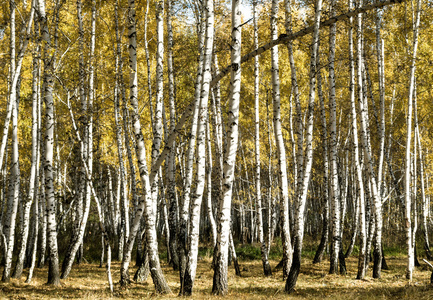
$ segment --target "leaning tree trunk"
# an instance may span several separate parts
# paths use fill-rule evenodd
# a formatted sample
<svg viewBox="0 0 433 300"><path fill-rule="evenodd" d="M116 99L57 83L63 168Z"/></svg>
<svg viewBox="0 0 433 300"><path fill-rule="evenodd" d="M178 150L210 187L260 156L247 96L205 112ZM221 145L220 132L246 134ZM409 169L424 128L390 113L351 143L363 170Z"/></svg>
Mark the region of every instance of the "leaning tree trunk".
<svg viewBox="0 0 433 300"><path fill-rule="evenodd" d="M355 101L355 69L353 51L353 37L352 18L350 18L351 24L349 31L349 49L350 71L350 90L351 108L352 130L352 139L353 143L352 154L356 169L357 183L357 188L358 194L360 211L359 209L360 229L360 238L361 242L359 254L357 279L363 279L365 276L366 250L367 240L365 211L365 203L364 198L365 196L362 169L360 162L359 155L358 134L356 106ZM357 22L358 52L361 47L362 27L362 14L358 14L357 18ZM362 80L358 79L358 86L359 94L362 94ZM349 7L352 8L352 1L349 0Z"/></svg>
<svg viewBox="0 0 433 300"><path fill-rule="evenodd" d="M280 90L279 65L278 47L276 46L271 49L272 71L272 88L273 110L273 116L274 132L277 150L279 173L279 185L280 201L281 229L281 237L283 249L283 256L282 260L283 264L283 279L287 278L292 263L291 260L291 254L292 250L289 226L289 206L288 183L285 147L282 132ZM278 0L272 0L271 25L271 30L272 38L276 39L278 35L277 21L278 9Z"/></svg>
<svg viewBox="0 0 433 300"><path fill-rule="evenodd" d="M94 58L95 42L96 20L96 1L92 0L91 29L90 57L89 76L89 90L88 99L83 99L84 103L83 108L86 115L84 118L86 120L85 124L84 145L81 149L87 162L90 174L92 173L93 140L92 135L92 108L94 96ZM79 224L75 237L69 246L68 251L63 262L61 277L63 279L67 278L72 268L72 265L76 254L82 244L85 231L90 210L91 195L90 184L87 180L86 173L82 178L82 183L85 183L84 190L84 196L85 204L83 214L81 220L77 223ZM77 4L78 17L81 25L81 1L79 0ZM83 72L82 76L84 77L84 68L82 71ZM84 78L83 79L83 85L84 83Z"/></svg>
<svg viewBox="0 0 433 300"><path fill-rule="evenodd" d="M167 162L167 197L169 205L168 211L169 215L169 226L170 230L169 247L170 255L171 259L170 263L175 271L179 268L179 259L177 249L177 237L176 237L178 222L178 209L176 193L176 183L175 179L176 173L176 144L173 140ZM166 18L168 38L167 39L167 50L168 54L167 63L168 78L169 82L168 86L170 122L170 132L174 130L176 118L175 109L174 81L173 58L173 39L172 22L171 17L173 13L172 10L172 0L167 0L167 11Z"/></svg>
<svg viewBox="0 0 433 300"><path fill-rule="evenodd" d="M20 48L16 58L16 50L15 17L16 13L15 2L10 1L10 72L11 78L8 103L0 153L0 170L2 170L3 162L3 157L6 147L10 120L12 117L12 138L11 185L10 196L8 199L7 211L4 229L5 233L4 241L5 255L3 258L5 261L5 266L3 273L2 282L9 282L11 274L12 257L14 246L16 216L18 208L20 183L19 152L18 151L18 110L20 83L20 77L23 60L30 38L31 30L31 26L33 22L35 2L32 2L29 16L25 28L26 29L21 37ZM26 200L26 210L28 216L31 207ZM28 227L28 217L26 226L24 223L23 230L26 231L24 227ZM26 236L24 243L28 242Z"/></svg>
<svg viewBox="0 0 433 300"><path fill-rule="evenodd" d="M5 247L4 267L2 279L2 282L9 282L11 275L12 258L15 239L15 232L16 216L18 208L19 184L18 135L17 137L18 130L17 126L18 116L17 86L13 86L14 79L20 77L16 72L15 29L15 18L16 14L15 3L10 2L10 20L11 24L10 28L11 32L10 37L10 71L12 80L12 84L9 95L12 121L12 156L10 172L11 174L9 181L9 189L5 200L7 203L6 217L3 230L4 235Z"/></svg>
<svg viewBox="0 0 433 300"><path fill-rule="evenodd" d="M241 80L241 25L240 0L232 0L232 32L231 55L232 68L231 79L231 96L228 103L227 130L227 141L224 156L224 165L222 183L222 192L221 190L218 206L218 216L217 221L218 231L217 242L214 257L215 264L214 271L212 293L219 295L226 295L228 291L228 280L227 276L228 266L228 248L230 229L230 218L231 208L232 188L234 180L234 175L236 158L236 154L238 146L238 139L239 127L238 129Z"/></svg>
<svg viewBox="0 0 433 300"><path fill-rule="evenodd" d="M154 180L150 180L147 165L145 143L141 128L138 105L137 76L136 38L135 21L135 8L134 1L130 0L130 20L133 24L130 28L130 32L129 36L130 42L129 52L130 56L130 101L132 108L132 122L135 138L136 157L137 157L139 169L144 195L140 198L128 240L127 245L126 257L123 259L121 269L122 267L121 275L125 283L129 282L129 277L127 269L131 258L132 247L134 243L134 240L140 225L141 217L144 213L146 237L147 241L147 247L149 258L149 264L154 285L157 293L162 294L170 293L170 289L161 270L159 258L156 231L156 213L154 210L153 200L151 196L151 185Z"/></svg>
<svg viewBox="0 0 433 300"><path fill-rule="evenodd" d="M204 4L204 11L206 11L205 22L206 22L205 31L204 53L203 64L203 78L201 88L200 102L198 119L197 140L197 158L196 162L197 176L196 190L194 195L190 204L189 248L183 286L183 295L191 295L196 273L199 236L200 213L205 184L206 150L206 124L208 120L207 115L211 76L211 71L212 53L214 36L214 9L213 0L207 0Z"/></svg>
<svg viewBox="0 0 433 300"><path fill-rule="evenodd" d="M183 294L183 289L185 277L187 257L186 257L188 250L187 245L189 208L191 195L191 188L193 172L193 166L195 151L195 147L197 136L198 118L200 102L201 89L203 66L204 53L203 50L205 36L204 31L204 18L202 18L202 22L198 25L199 29L198 44L199 42L199 58L196 77L194 99L192 113L191 129L189 133L190 137L189 138L188 147L186 157L186 166L184 180L184 187L183 191L182 202L179 213L179 225L177 234L178 238L179 271L180 281L180 290L179 294Z"/></svg>
<svg viewBox="0 0 433 300"><path fill-rule="evenodd" d="M322 137L323 157L323 168L324 166L323 174L323 187L322 198L323 196L322 204L323 208L322 215L323 217L322 234L320 243L312 263L320 263L322 259L324 253L328 242L329 230L329 171L328 148L328 135L327 128L326 113L323 94L322 89L322 79L321 72L322 71L318 70L317 75L317 86L321 112ZM318 54L318 61L319 59L319 52Z"/></svg>
<svg viewBox="0 0 433 300"><path fill-rule="evenodd" d="M36 53L39 53L39 44L37 44L33 59L32 82L32 141L31 162L31 166L29 184L29 190L28 195L23 207L24 212L23 215L23 223L21 231L21 247L13 276L15 278L21 278L23 270L24 263L29 235L30 221L30 211L38 190L39 182L37 174L39 169L39 136L38 132L39 128L39 107L40 109L39 100L40 100L38 91L39 77L39 59ZM36 221L35 223L38 224L36 217L34 217ZM32 5L32 15L34 10ZM35 29L37 26L35 21L35 23ZM37 207L36 202L34 207ZM35 253L31 255L34 257Z"/></svg>
<svg viewBox="0 0 433 300"><path fill-rule="evenodd" d="M322 6L322 0L318 0L316 3L315 12L314 29L312 41L310 64L309 85L309 98L307 115L306 146L305 157L299 160L306 163L302 165L303 173L299 168L298 171L304 175L298 183L297 193L294 205L295 209L294 214L294 243L292 263L285 285L285 292L290 294L294 290L300 270L301 262L301 256L304 231L304 219L307 196L313 160L313 134L316 79L316 71L318 47L320 22ZM298 141L299 145L302 147L303 141Z"/></svg>

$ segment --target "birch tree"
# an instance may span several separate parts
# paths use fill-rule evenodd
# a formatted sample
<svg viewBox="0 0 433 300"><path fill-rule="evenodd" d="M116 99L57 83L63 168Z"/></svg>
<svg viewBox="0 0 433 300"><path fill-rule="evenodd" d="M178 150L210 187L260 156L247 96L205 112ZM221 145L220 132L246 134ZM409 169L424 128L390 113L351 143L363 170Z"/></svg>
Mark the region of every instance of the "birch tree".
<svg viewBox="0 0 433 300"><path fill-rule="evenodd" d="M273 118L274 132L277 150L279 182L279 191L281 203L280 206L280 214L282 222L282 234L283 256L282 260L283 264L283 278L285 279L288 275L291 263L291 242L289 228L289 205L288 184L286 158L284 142L282 134L281 115L280 86L278 52L278 46L276 46L271 49L272 77L272 88L273 110ZM278 34L277 22L278 6L278 0L272 0L271 17L271 31L272 39L277 38Z"/></svg>
<svg viewBox="0 0 433 300"><path fill-rule="evenodd" d="M176 172L176 142L174 141L171 146L171 150L166 163L167 165L167 197L169 205L168 206L170 235L169 242L169 249L171 256L171 263L174 269L177 270L179 266L179 259L177 251L177 237L176 237L178 221L178 209L176 193L176 184L175 180ZM175 108L174 81L173 58L173 38L172 21L173 7L172 0L167 0L166 4L167 6L166 20L167 32L167 64L168 78L169 82L168 87L170 122L170 132L174 130L176 118Z"/></svg>
<svg viewBox="0 0 433 300"><path fill-rule="evenodd" d="M12 157L10 171L11 175L8 193L7 194L7 206L6 217L4 225L5 245L5 266L3 271L2 282L9 282L11 275L12 256L14 247L15 237L15 232L16 216L18 208L19 186L20 181L19 166L18 139L18 110L17 87L12 84L9 96L11 108L12 128ZM10 5L10 28L11 32L10 37L10 71L12 79L18 78L19 74L16 74L16 32L16 23L15 25L16 11L15 4L11 0Z"/></svg>
<svg viewBox="0 0 433 300"><path fill-rule="evenodd" d="M44 167L45 183L45 191L47 218L47 241L49 261L48 276L48 284L57 286L60 285L57 237L56 206L57 205L54 193L53 164L54 126L54 104L53 97L54 75L54 66L56 55L56 50L52 44L50 32L48 26L48 20L45 11L45 0L39 0L38 11L40 19L41 29L41 38L43 46L44 76L43 74L43 87L45 107L45 133L44 137L45 147ZM60 3L56 0L55 14L57 14L60 8ZM58 19L57 16L55 26L58 26Z"/></svg>
<svg viewBox="0 0 433 300"><path fill-rule="evenodd" d="M320 22L322 6L322 1L318 0L315 6L314 29L312 40L310 63L309 84L309 98L307 116L306 144L305 157L299 156L298 166L302 166L302 172L298 168L298 172L304 176L298 176L298 186L296 190L296 196L294 202L294 243L292 264L286 281L285 290L288 293L293 292L300 271L301 261L301 255L304 231L304 216L306 204L308 188L310 179L313 155L313 136L314 114L316 83L316 70ZM303 141L299 141L298 152L302 148ZM298 139L301 139L302 136L298 133ZM300 118L298 117L298 123Z"/></svg>
<svg viewBox="0 0 433 300"><path fill-rule="evenodd" d="M227 130L227 142L225 146L223 175L222 182L222 190L219 197L218 206L217 229L218 227L217 243L215 248L214 259L215 262L214 271L212 293L218 295L226 295L228 291L228 280L227 276L229 236L230 232L230 221L232 192L239 132L238 124L239 118L240 93L241 81L241 23L240 0L232 0L232 26L231 61L232 65L231 82L231 96L228 103Z"/></svg>
<svg viewBox="0 0 433 300"><path fill-rule="evenodd" d="M191 187L193 175L193 166L195 151L195 147L197 136L198 118L200 102L200 97L203 67L204 54L202 48L203 48L205 36L204 31L204 18L202 17L202 21L197 25L198 31L198 42L199 56L194 88L194 98L191 111L192 115L190 134L186 156L186 163L182 201L179 212L179 226L177 234L178 236L179 271L181 288L180 286L180 294L183 294L183 284L184 284L188 251L187 246L188 226L189 212L191 193Z"/></svg>
<svg viewBox="0 0 433 300"><path fill-rule="evenodd" d="M361 242L359 254L357 279L363 279L365 275L366 253L367 236L366 229L365 204L364 197L364 186L362 170L359 158L358 131L355 97L355 70L353 50L353 29L351 25L349 28L349 49L350 71L350 91L351 107L352 129L352 141L353 145L352 152L352 159L355 163L357 180L357 188L359 200L360 214L360 240ZM359 50L361 46L362 26L362 14L358 14L357 19L357 49ZM358 90L361 95L362 92L362 81L358 81ZM349 8L353 3L349 0Z"/></svg>
<svg viewBox="0 0 433 300"><path fill-rule="evenodd" d="M129 0L130 12L130 21L132 24L129 28L129 39L130 45L129 49L130 63L130 101L132 108L132 122L135 139L136 157L137 157L143 193L142 197L140 198L134 218L127 244L125 255L122 262L121 268L121 280L125 284L129 282L128 267L135 237L138 231L142 215L144 214L147 248L152 279L157 293L162 294L170 293L170 289L166 281L161 269L158 253L158 248L156 232L156 215L154 207L154 203L151 193L151 185L154 180L150 180L147 165L145 144L140 122L137 97L138 93L137 86L137 65L135 13L135 5L134 0ZM158 3L160 11L162 3Z"/></svg>
<svg viewBox="0 0 433 300"><path fill-rule="evenodd" d="M262 206L261 181L261 175L260 140L260 134L259 91L260 78L259 77L259 59L257 55L254 60L254 84L255 118L255 186L256 192L257 214L256 213L258 236L258 242L260 243L262 263L265 276L270 276L272 273L268 258L268 252L264 238L264 232ZM253 1L253 6L254 39L254 47L258 48L258 40L257 1Z"/></svg>
<svg viewBox="0 0 433 300"><path fill-rule="evenodd" d="M196 163L197 169L197 178L195 195L192 198L190 209L190 217L189 250L187 258L187 262L183 289L184 295L191 295L196 273L198 249L199 235L200 209L203 196L205 183L206 145L206 125L208 120L207 115L211 76L211 68L214 33L214 5L213 0L208 0L204 2L204 11L207 13L203 16L205 19L205 35L203 65L203 73L201 89L197 136L197 159Z"/></svg>
<svg viewBox="0 0 433 300"><path fill-rule="evenodd" d="M405 208L404 219L406 234L406 240L408 249L408 253L406 275L407 279L412 280L414 265L414 254L412 224L411 215L412 211L411 200L411 188L410 184L411 178L411 150L412 128L413 101L415 86L415 76L419 29L421 6L421 0L417 0L416 5L415 20L413 23L413 35L411 59L410 69L409 86L406 121L406 135L405 166L404 179L405 187L404 191L405 199Z"/></svg>
<svg viewBox="0 0 433 300"><path fill-rule="evenodd" d="M340 195L337 168L337 145L336 106L335 83L335 69L334 69L336 33L336 23L330 26L329 49L329 95L330 117L330 178L331 186L330 193L331 197L330 202L330 207L332 214L332 234L330 256L330 268L329 273L333 274L338 272L339 253L341 245L340 236L340 222L341 218L340 201ZM335 17L335 1L332 0L330 9L331 17Z"/></svg>
<svg viewBox="0 0 433 300"><path fill-rule="evenodd" d="M93 129L93 122L92 111L94 95L94 61L95 43L96 21L96 1L92 0L91 25L90 59L89 72L89 90L87 100L85 96L81 99L84 113L87 115L83 118L87 121L85 122L84 141L82 150L87 163L90 174L92 173L93 151L93 137L92 133ZM62 266L62 271L61 278L64 279L69 275L76 254L83 242L83 239L90 211L90 206L91 196L90 185L87 181L87 175L81 177L84 183L84 210L78 224L77 231L70 244ZM77 0L77 10L79 22L82 27L81 12L81 1ZM80 77L84 77L84 70L81 69L82 73ZM81 62L81 67L84 67Z"/></svg>

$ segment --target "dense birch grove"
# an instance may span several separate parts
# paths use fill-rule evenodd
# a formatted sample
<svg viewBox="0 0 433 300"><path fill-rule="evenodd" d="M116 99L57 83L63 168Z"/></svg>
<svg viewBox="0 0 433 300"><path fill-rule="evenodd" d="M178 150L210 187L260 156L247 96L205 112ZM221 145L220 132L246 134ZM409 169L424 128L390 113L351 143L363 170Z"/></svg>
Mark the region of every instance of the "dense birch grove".
<svg viewBox="0 0 433 300"><path fill-rule="evenodd" d="M132 281L139 283L151 278L156 294L193 295L200 253L204 248L214 257L208 267L214 271L211 294L226 295L230 288L229 270L233 264L237 276L242 276L242 260L236 252L247 245L258 249L264 277L277 275L286 294L294 292L307 248L314 253L313 263L329 264L329 274L346 275L346 259L353 255L357 260L356 279L381 278L381 271L387 268L387 248L398 248L406 255L407 267L404 275L410 282L421 259L433 260L430 248L432 217L430 165L433 117L432 3L420 0L357 1L242 0L153 0L77 1L57 0L7 0L0 2L0 127L2 131L0 150L0 262L3 284L14 278L31 283L35 268L47 266L46 283L59 286L79 264L97 262L106 269L107 289L128 288ZM179 273L179 289L174 291L163 272L165 264ZM112 276L112 261L118 262L119 278Z"/></svg>

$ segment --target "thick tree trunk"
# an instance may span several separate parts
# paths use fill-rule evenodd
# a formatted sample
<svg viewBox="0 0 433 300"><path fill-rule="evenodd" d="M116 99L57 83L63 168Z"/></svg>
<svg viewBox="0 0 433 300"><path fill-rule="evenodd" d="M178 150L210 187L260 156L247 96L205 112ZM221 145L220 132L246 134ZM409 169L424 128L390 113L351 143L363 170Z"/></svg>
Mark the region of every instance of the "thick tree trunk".
<svg viewBox="0 0 433 300"><path fill-rule="evenodd" d="M56 49L51 45L51 38L48 27L47 18L45 12L45 0L39 0L39 12L41 27L41 36L44 47L43 53L44 67L43 85L45 108L45 134L44 138L45 142L44 170L45 176L45 190L47 222L47 241L49 262L48 275L48 284L53 285L60 285L58 250L57 239L56 207L57 205L54 190L53 164L54 124L54 104L53 97L54 75L54 66L56 53ZM58 12L60 5L57 1L55 10L56 18L55 26L57 32L58 20Z"/></svg>

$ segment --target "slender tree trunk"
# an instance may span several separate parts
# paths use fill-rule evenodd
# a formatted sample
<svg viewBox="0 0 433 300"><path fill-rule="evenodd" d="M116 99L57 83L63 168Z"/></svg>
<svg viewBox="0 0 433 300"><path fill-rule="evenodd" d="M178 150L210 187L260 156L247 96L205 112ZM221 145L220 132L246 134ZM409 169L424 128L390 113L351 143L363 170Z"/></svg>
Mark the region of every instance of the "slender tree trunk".
<svg viewBox="0 0 433 300"><path fill-rule="evenodd" d="M48 275L48 284L53 285L60 285L58 250L57 239L56 206L57 206L54 192L53 173L54 115L53 89L54 81L54 66L56 54L56 50L52 45L50 33L48 28L47 19L45 12L45 0L39 0L39 5L38 10L40 18L41 30L41 37L44 48L43 51L44 69L43 84L45 108L45 135L44 139L45 143L44 169L45 177L45 190L47 222L47 241L49 262ZM57 1L55 11L55 15L61 7ZM58 18L56 15L56 27L58 26Z"/></svg>
<svg viewBox="0 0 433 300"><path fill-rule="evenodd" d="M18 116L18 111L17 107L18 103L17 98L17 89L14 85L14 79L20 75L15 76L16 72L16 49L15 45L16 41L16 26L15 22L16 12L15 3L10 1L10 69L11 85L9 93L9 98L12 122L12 157L10 171L11 175L9 181L9 186L7 195L5 199L7 206L3 231L4 233L4 238L5 256L3 257L4 263L2 282L9 282L11 275L12 258L15 239L15 232L16 216L18 208L19 186L19 167L17 126ZM7 135L7 131L3 136Z"/></svg>
<svg viewBox="0 0 433 300"><path fill-rule="evenodd" d="M264 275L271 277L272 273L268 258L268 252L264 237L264 231L262 207L261 180L260 142L260 116L259 93L259 86L260 82L259 73L259 59L256 55L254 63L254 88L255 110L255 187L256 191L257 215L256 213L257 224L258 242L260 243L261 253ZM257 0L253 2L254 40L254 48L258 47Z"/></svg>
<svg viewBox="0 0 433 300"><path fill-rule="evenodd" d="M337 132L336 121L337 123L336 108L335 81L335 53L336 31L336 24L334 23L330 28L329 49L329 86L330 84L329 92L330 114L330 157L331 167L330 165L331 176L330 203L332 215L332 234L330 256L330 268L329 273L332 274L338 273L339 256L341 244L340 235L341 228L340 225L341 216L340 201L340 193L338 184L337 155ZM331 0L331 17L335 17L335 1Z"/></svg>
<svg viewBox="0 0 433 300"><path fill-rule="evenodd" d="M279 61L278 47L276 46L271 49L272 71L272 88L273 110L273 116L274 132L277 150L279 170L279 192L281 199L280 207L281 225L281 235L283 250L283 279L287 278L292 263L291 260L292 250L289 227L289 205L288 184L286 158L286 154L282 132L281 115L279 66ZM278 35L277 21L278 7L278 0L272 0L271 22L271 33L274 40Z"/></svg>
<svg viewBox="0 0 433 300"><path fill-rule="evenodd" d="M406 238L408 250L406 277L407 279L412 280L412 276L414 267L414 257L412 225L411 216L412 211L411 204L411 189L410 185L411 177L410 169L411 159L411 147L412 125L413 98L415 86L415 79L416 63L418 40L418 34L420 21L421 1L418 0L416 6L416 17L413 28L413 34L412 55L410 69L409 88L409 92L407 108L407 119L406 123L407 127L406 134L405 168L405 208L404 221L406 233Z"/></svg>
<svg viewBox="0 0 433 300"><path fill-rule="evenodd" d="M23 214L23 224L21 230L21 246L13 276L15 278L21 278L23 269L27 246L27 242L29 238L30 216L30 211L38 189L39 183L37 173L38 175L39 163L39 137L38 133L39 121L39 100L40 100L38 92L39 76L39 59L35 53L34 55L33 60L32 83L32 142L31 161L31 165L28 196L23 206L24 213ZM34 14L34 1L32 1L32 14ZM34 53L40 52L39 51L38 43ZM35 23L35 29L37 26L35 21Z"/></svg>
<svg viewBox="0 0 433 300"><path fill-rule="evenodd" d="M329 229L329 171L328 148L328 135L327 128L326 113L323 94L322 89L322 77L320 68L317 73L317 86L321 112L322 137L323 157L323 168L324 166L323 175L322 212L323 220L321 240L312 263L320 263L322 259L325 249L328 243ZM319 59L319 52L318 54L318 61Z"/></svg>
<svg viewBox="0 0 433 300"><path fill-rule="evenodd" d="M169 206L169 217L170 237L169 246L171 257L170 263L175 271L179 268L179 259L177 249L177 239L176 235L178 223L178 209L176 193L176 183L175 179L176 173L176 144L173 140L167 162L168 167L167 168L167 195ZM173 62L173 37L171 15L172 17L172 0L167 0L166 4L167 6L167 11L166 18L168 38L167 39L167 53L168 51L167 65L169 85L168 84L169 96L170 127L171 132L175 129L176 114L175 113L174 77ZM168 132L165 137L168 138Z"/></svg>
<svg viewBox="0 0 433 300"><path fill-rule="evenodd" d="M421 143L421 139L418 126L416 127L415 136L415 143L417 144L419 156L420 176L421 189L422 207L422 218L424 242L424 247L426 256L428 260L432 260L433 258L430 251L430 248L428 232L428 224L427 220L428 218L429 208L427 199L426 195L425 180L424 161L422 144Z"/></svg>
<svg viewBox="0 0 433 300"><path fill-rule="evenodd" d="M179 224L178 233L177 231L178 239L179 269L180 281L180 289L179 293L181 296L184 292L184 285L188 250L187 246L188 226L188 222L191 193L191 188L193 172L193 166L195 150L195 147L197 136L198 118L200 102L201 88L204 56L203 47L205 38L204 29L204 20L198 25L199 31L198 35L199 53L199 59L195 84L195 89L192 113L192 120L189 140L186 161L186 166L184 180L184 187L183 191L182 204L180 208ZM202 17L202 21L206 18Z"/></svg>
<svg viewBox="0 0 433 300"><path fill-rule="evenodd" d="M93 137L92 132L93 130L92 111L94 95L94 59L95 43L96 21L96 1L92 0L91 29L90 55L89 78L89 91L87 99L83 106L85 115L85 131L84 140L85 138L84 147L80 150L84 152L84 156L87 162L90 174L92 173L93 149ZM67 278L72 268L72 265L76 254L82 244L85 231L90 210L91 194L90 185L87 181L87 177L85 173L82 182L85 183L85 189L84 198L85 204L83 214L81 219L78 223L79 225L74 239L72 240L67 253L63 262L61 277L63 279ZM79 15L79 19L81 19L81 1L77 0L77 10Z"/></svg>
<svg viewBox="0 0 433 300"><path fill-rule="evenodd" d="M209 121L209 115L208 120L206 126L206 141L207 145L206 149L207 153L206 164L207 184L206 189L207 187L207 216L209 220L211 232L212 232L212 247L215 247L216 243L217 235L217 231L216 224L213 211L212 183L212 151L211 147Z"/></svg>
<svg viewBox="0 0 433 300"><path fill-rule="evenodd" d="M231 208L232 188L234 180L234 175L236 158L236 154L238 146L238 134L239 130L238 126L240 97L241 77L241 67L240 63L241 53L241 25L240 0L232 0L232 33L231 56L232 67L231 82L231 95L228 106L227 139L224 155L224 165L222 183L222 192L221 190L218 206L218 216L217 221L218 231L217 242L214 257L215 264L214 271L212 293L218 295L226 295L228 291L227 264L228 262L228 248L230 229L230 218Z"/></svg>
<svg viewBox="0 0 433 300"><path fill-rule="evenodd" d="M189 248L185 273L183 289L184 295L191 295L196 273L199 236L199 227L201 204L205 185L206 143L206 129L209 93L210 89L209 84L211 80L211 67L213 43L214 26L213 0L208 0L204 2L206 14L205 19L206 24L205 29L204 55L203 64L203 79L201 89L200 104L198 120L197 139L197 162L196 160L197 174L196 191L192 198L192 202L190 203Z"/></svg>
<svg viewBox="0 0 433 300"><path fill-rule="evenodd" d="M318 48L320 21L322 6L322 0L317 0L315 8L314 31L312 41L310 64L309 85L309 98L307 115L306 146L305 157L302 157L298 162L300 167L302 165L302 172L298 168L298 172L302 174L302 178L298 176L298 180L302 180L298 184L297 192L294 205L295 209L294 214L294 244L292 264L289 274L286 281L285 292L289 293L293 292L300 271L302 246L304 231L304 218L308 189L311 172L313 157L313 136L314 114L316 83L316 69ZM298 141L299 145L302 147L303 141ZM298 151L304 155L303 151L299 151L299 146ZM298 132L298 138L300 138L300 134ZM303 163L305 158L305 165Z"/></svg>
<svg viewBox="0 0 433 300"><path fill-rule="evenodd" d="M130 0L130 21L133 25L129 26L131 31L129 35L130 41L130 45L129 49L130 55L130 67L131 71L130 76L130 101L132 108L132 122L134 131L136 152L143 191L144 195L140 198L126 247L127 248L126 255L123 259L121 267L121 282L129 283L128 267L131 257L132 248L134 240L140 225L141 217L144 213L145 226L147 242L147 249L149 253L149 264L154 285L157 293L162 294L170 293L170 289L161 270L158 252L158 248L156 232L156 212L154 208L154 203L151 193L151 186L154 180L149 180L149 176L146 159L146 152L144 138L141 129L138 106L137 94L137 68L136 45L135 16L135 10L134 1Z"/></svg>
<svg viewBox="0 0 433 300"><path fill-rule="evenodd" d="M357 115L355 101L355 70L353 50L353 33L352 18L350 18L351 24L349 31L349 49L350 71L350 95L351 103L352 135L353 148L352 159L355 163L357 180L357 185L359 201L360 236L360 242L361 242L359 254L358 265L357 279L364 279L365 275L366 251L367 237L366 228L365 205L364 197L365 197L362 169L360 162L359 155ZM360 52L362 31L362 15L358 13L357 20L357 30L358 44L357 48ZM358 79L358 85L359 93L362 94L362 81ZM349 0L349 8L352 8L352 1Z"/></svg>

